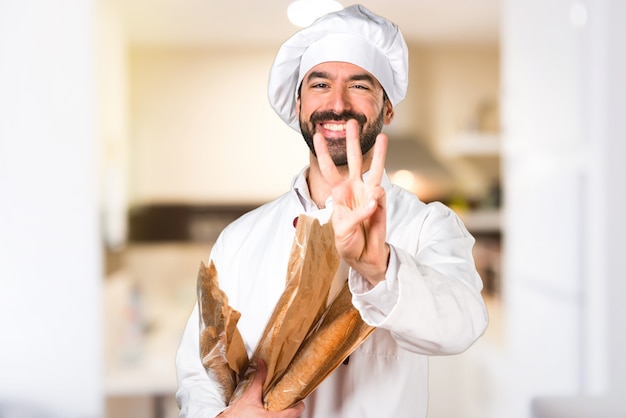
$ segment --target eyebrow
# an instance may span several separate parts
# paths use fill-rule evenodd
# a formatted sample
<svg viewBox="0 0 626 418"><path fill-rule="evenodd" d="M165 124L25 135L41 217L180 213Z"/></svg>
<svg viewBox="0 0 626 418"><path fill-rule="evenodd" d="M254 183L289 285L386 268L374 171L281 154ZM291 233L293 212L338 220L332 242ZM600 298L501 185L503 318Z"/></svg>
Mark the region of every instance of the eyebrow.
<svg viewBox="0 0 626 418"><path fill-rule="evenodd" d="M378 84L377 83L373 76L364 73L362 74L356 74L350 77L350 80L355 81L367 81L374 85Z"/></svg>
<svg viewBox="0 0 626 418"><path fill-rule="evenodd" d="M307 78L307 82L308 82L315 78L329 78L329 76L327 72L318 71L314 71L310 73Z"/></svg>
<svg viewBox="0 0 626 418"><path fill-rule="evenodd" d="M376 81L373 76L366 73L358 73L360 74L355 74L349 77L349 80L354 81L367 81L376 86ZM331 78L328 72L322 71L314 71L309 74L307 78L307 82L310 82L311 80L316 78L329 79Z"/></svg>

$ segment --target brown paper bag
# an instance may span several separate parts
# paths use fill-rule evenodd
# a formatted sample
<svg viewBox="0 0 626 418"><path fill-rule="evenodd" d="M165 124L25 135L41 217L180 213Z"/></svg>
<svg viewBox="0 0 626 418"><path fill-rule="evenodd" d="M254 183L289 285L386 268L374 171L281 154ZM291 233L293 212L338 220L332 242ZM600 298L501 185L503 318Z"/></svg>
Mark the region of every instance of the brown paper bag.
<svg viewBox="0 0 626 418"><path fill-rule="evenodd" d="M284 372L313 325L318 322L326 305L329 291L332 281L339 266L339 257L334 245L334 235L331 224L320 225L317 219L302 215L298 221L287 271L287 281L286 288L278 302L256 348L251 366L237 388L231 402L237 400L253 380L255 369L254 360L262 359L267 367L267 376L264 386L264 391Z"/></svg>
<svg viewBox="0 0 626 418"><path fill-rule="evenodd" d="M296 355L285 372L274 385L264 392L264 402L265 408L271 411L278 411L283 410L293 405L307 396L359 346L371 333L375 328L366 324L361 318L360 314L350 301L352 296L347 283L326 311L324 316L317 327L313 330L300 347Z"/></svg>
<svg viewBox="0 0 626 418"><path fill-rule="evenodd" d="M202 329L201 340L201 355L206 368L224 387L226 404L235 402L247 388L253 379L256 370L255 359L262 359L266 364L268 373L263 389L265 407L269 410L281 410L289 407L308 396L348 355L370 335L374 328L366 325L351 302L351 295L346 282L332 303L328 303L329 290L339 266L339 258L334 245L334 235L331 222L322 226L316 219L303 215L299 219L288 265L286 288L278 302L257 346L252 361L248 362L243 342L236 328L239 313L228 306L228 298L218 287L217 274L213 265L204 271L201 265L198 288Z"/></svg>
<svg viewBox="0 0 626 418"><path fill-rule="evenodd" d="M238 382L238 377L247 367L249 362L243 340L236 326L241 314L229 306L227 296L219 287L217 271L212 261L208 267L202 262L198 274L197 288L200 320L200 354L202 363L208 373L219 382L223 390L223 399L226 404L230 398Z"/></svg>

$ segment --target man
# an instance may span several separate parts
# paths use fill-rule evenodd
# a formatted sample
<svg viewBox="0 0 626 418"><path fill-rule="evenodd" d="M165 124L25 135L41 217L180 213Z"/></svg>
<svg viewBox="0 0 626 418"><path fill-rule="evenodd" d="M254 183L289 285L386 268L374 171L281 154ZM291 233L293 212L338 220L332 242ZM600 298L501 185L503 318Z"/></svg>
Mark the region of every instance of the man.
<svg viewBox="0 0 626 418"><path fill-rule="evenodd" d="M472 253L473 239L453 211L439 203L424 204L415 196L390 183L383 168L388 138L380 130L393 119L394 107L403 99L407 88L408 54L404 40L396 25L357 5L323 17L293 36L281 47L270 73L269 96L272 106L286 123L301 132L310 149L310 165L295 178L291 191L241 217L223 231L210 253L231 306L242 313L238 326L251 355L285 285L286 268L294 235L293 220L304 212L325 222L332 218L336 247L348 271L347 275L355 306L365 322L377 328L369 338L304 401L282 412L265 412L261 398L264 369L262 363L252 385L238 401L227 407L220 399L220 388L204 371L198 352L198 317L197 306L189 319L177 357L179 388L177 395L182 417L249 417L364 418L368 417L423 418L427 413L427 355L457 354L468 348L485 330L488 316L480 293L483 285L474 267Z"/></svg>

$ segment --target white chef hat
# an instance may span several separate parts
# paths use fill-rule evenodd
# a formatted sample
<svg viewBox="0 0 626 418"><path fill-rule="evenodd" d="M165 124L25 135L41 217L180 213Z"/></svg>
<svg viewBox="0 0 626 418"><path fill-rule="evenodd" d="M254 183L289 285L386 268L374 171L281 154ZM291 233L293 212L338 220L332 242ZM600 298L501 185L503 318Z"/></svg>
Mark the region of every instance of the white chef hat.
<svg viewBox="0 0 626 418"><path fill-rule="evenodd" d="M354 5L337 12L328 14L318 19L310 26L299 31L286 41L279 50L270 72L268 90L270 104L282 119L296 131L301 131L295 110L298 88L305 74L312 68L320 63L334 61L348 62L357 65L375 76L382 86L394 107L405 97L408 81L408 50L402 34L397 26L388 20L373 13L361 5Z"/></svg>

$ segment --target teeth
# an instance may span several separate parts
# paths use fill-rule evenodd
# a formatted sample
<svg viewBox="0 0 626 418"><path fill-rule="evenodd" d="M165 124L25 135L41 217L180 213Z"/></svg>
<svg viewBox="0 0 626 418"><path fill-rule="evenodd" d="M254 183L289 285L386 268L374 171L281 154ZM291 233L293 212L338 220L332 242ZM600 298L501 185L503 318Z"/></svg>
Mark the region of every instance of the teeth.
<svg viewBox="0 0 626 418"><path fill-rule="evenodd" d="M345 130L346 125L344 124L340 124L326 123L321 126L325 129L333 131L338 131Z"/></svg>

